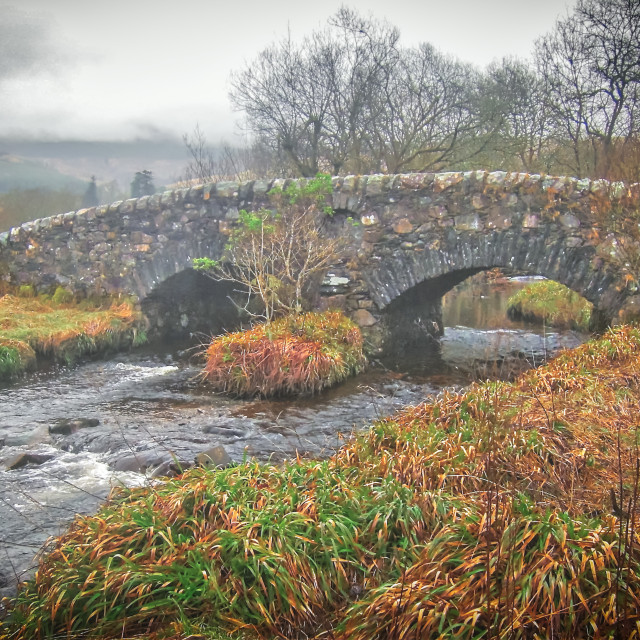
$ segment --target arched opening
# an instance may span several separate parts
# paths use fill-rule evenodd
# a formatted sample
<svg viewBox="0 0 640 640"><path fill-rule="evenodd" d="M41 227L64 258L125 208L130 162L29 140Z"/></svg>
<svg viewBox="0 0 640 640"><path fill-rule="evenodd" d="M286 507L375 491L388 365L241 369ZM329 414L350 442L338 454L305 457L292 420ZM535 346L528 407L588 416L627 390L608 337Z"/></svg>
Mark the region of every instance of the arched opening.
<svg viewBox="0 0 640 640"><path fill-rule="evenodd" d="M420 282L392 300L384 309L381 315L385 338L380 360L388 368L416 373L459 369L461 373L485 376L507 377L528 367L537 365L560 349L579 345L587 336L587 326L580 329L568 324L556 328L547 322L536 323L532 318L508 318L507 302L513 295L531 285L546 284L564 288L534 272L511 269L459 269L458 270ZM572 297L587 305L586 299L572 291Z"/></svg>
<svg viewBox="0 0 640 640"><path fill-rule="evenodd" d="M149 321L151 339L175 340L186 339L196 336L206 337L239 328L245 316L241 307L242 302L232 283L216 281L200 272L190 268L169 277L153 289L141 303L142 310Z"/></svg>

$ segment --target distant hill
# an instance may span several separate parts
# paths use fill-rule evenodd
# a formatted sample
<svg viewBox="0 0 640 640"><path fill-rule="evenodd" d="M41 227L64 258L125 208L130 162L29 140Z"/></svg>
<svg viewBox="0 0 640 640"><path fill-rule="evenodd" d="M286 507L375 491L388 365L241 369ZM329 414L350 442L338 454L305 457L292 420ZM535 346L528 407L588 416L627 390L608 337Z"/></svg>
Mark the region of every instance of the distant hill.
<svg viewBox="0 0 640 640"><path fill-rule="evenodd" d="M93 174L100 185L117 181L121 190L127 192L137 171L148 170L152 171L155 185L160 188L179 179L188 161L187 152L181 139L157 140L137 140L118 142L68 140L64 141L43 141L6 139L0 139L0 193L16 188L50 187L84 191Z"/></svg>
<svg viewBox="0 0 640 640"><path fill-rule="evenodd" d="M73 176L60 173L56 168L49 166L41 161L31 160L7 154L0 154L0 193L6 193L12 190L18 189L22 190L38 188L50 190L66 190L76 193L82 193L86 190L88 182Z"/></svg>

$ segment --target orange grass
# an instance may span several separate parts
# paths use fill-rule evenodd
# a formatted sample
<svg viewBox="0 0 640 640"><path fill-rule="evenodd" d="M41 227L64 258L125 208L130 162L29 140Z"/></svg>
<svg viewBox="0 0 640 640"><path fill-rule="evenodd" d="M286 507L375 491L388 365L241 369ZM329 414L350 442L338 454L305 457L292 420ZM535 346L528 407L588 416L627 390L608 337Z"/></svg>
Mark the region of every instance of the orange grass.
<svg viewBox="0 0 640 640"><path fill-rule="evenodd" d="M224 335L213 339L206 351L207 361L204 370L204 377L217 390L240 396L271 396L307 393L313 394L333 385L358 372L363 368L362 338L358 327L337 311L322 314L312 313L281 318L268 324L259 324L249 330Z"/></svg>

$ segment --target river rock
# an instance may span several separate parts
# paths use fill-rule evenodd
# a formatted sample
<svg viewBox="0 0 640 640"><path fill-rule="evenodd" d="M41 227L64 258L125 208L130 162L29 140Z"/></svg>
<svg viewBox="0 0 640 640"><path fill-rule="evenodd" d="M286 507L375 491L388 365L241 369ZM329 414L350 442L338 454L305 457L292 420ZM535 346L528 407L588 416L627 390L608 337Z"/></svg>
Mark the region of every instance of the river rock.
<svg viewBox="0 0 640 640"><path fill-rule="evenodd" d="M359 309L353 313L352 318L360 327L370 327L376 324L377 322L376 318L368 311L365 309Z"/></svg>
<svg viewBox="0 0 640 640"><path fill-rule="evenodd" d="M161 466L166 460L165 458L154 451L144 451L131 454L118 459L113 466L115 470L120 471L139 473L145 473L149 468Z"/></svg>
<svg viewBox="0 0 640 640"><path fill-rule="evenodd" d="M246 435L248 430L248 422L251 422L245 418L241 418L226 416L218 419L214 419L211 423L202 427L202 432L210 434L216 434L219 436L240 438Z"/></svg>
<svg viewBox="0 0 640 640"><path fill-rule="evenodd" d="M75 418L73 419L60 419L55 422L55 424L49 426L49 434L68 435L74 433L81 429L99 426L100 422L97 418Z"/></svg>
<svg viewBox="0 0 640 640"><path fill-rule="evenodd" d="M26 433L16 434L10 434L4 437L4 442L5 446L13 447L26 446L32 446L41 444L50 443L51 439L48 430L46 426L40 426Z"/></svg>
<svg viewBox="0 0 640 640"><path fill-rule="evenodd" d="M232 460L223 446L218 445L196 455L195 460L196 465L201 466L223 468L232 464Z"/></svg>
<svg viewBox="0 0 640 640"><path fill-rule="evenodd" d="M5 461L5 466L7 470L13 470L21 468L29 464L39 465L53 458L53 454L49 454L33 452L25 452L12 457Z"/></svg>

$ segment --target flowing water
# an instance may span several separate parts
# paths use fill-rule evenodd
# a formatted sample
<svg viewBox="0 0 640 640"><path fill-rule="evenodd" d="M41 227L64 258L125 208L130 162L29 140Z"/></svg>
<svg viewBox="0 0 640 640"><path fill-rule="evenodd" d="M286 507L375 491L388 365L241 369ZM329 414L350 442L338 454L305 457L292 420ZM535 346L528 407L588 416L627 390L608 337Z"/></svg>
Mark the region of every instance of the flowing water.
<svg viewBox="0 0 640 640"><path fill-rule="evenodd" d="M499 285L477 284L459 288L448 294L444 304L445 335L439 343L403 362L386 361L344 384L317 397L282 401L241 401L214 394L198 381L199 368L192 352L157 345L106 360L39 372L14 384L0 388L0 595L14 593L16 580L30 574L36 554L48 538L62 532L76 514L93 513L114 486L148 483L177 463L188 466L196 455L221 444L234 462L249 457L277 462L296 455L329 456L350 433L405 405L418 403L446 387L462 387L475 375L506 375L526 359L535 365L560 348L578 345L586 337L572 332L551 332L508 321L505 314L506 298L523 284L512 279ZM52 433L68 418L77 421L65 429L71 433ZM32 458L17 458L28 453Z"/></svg>

